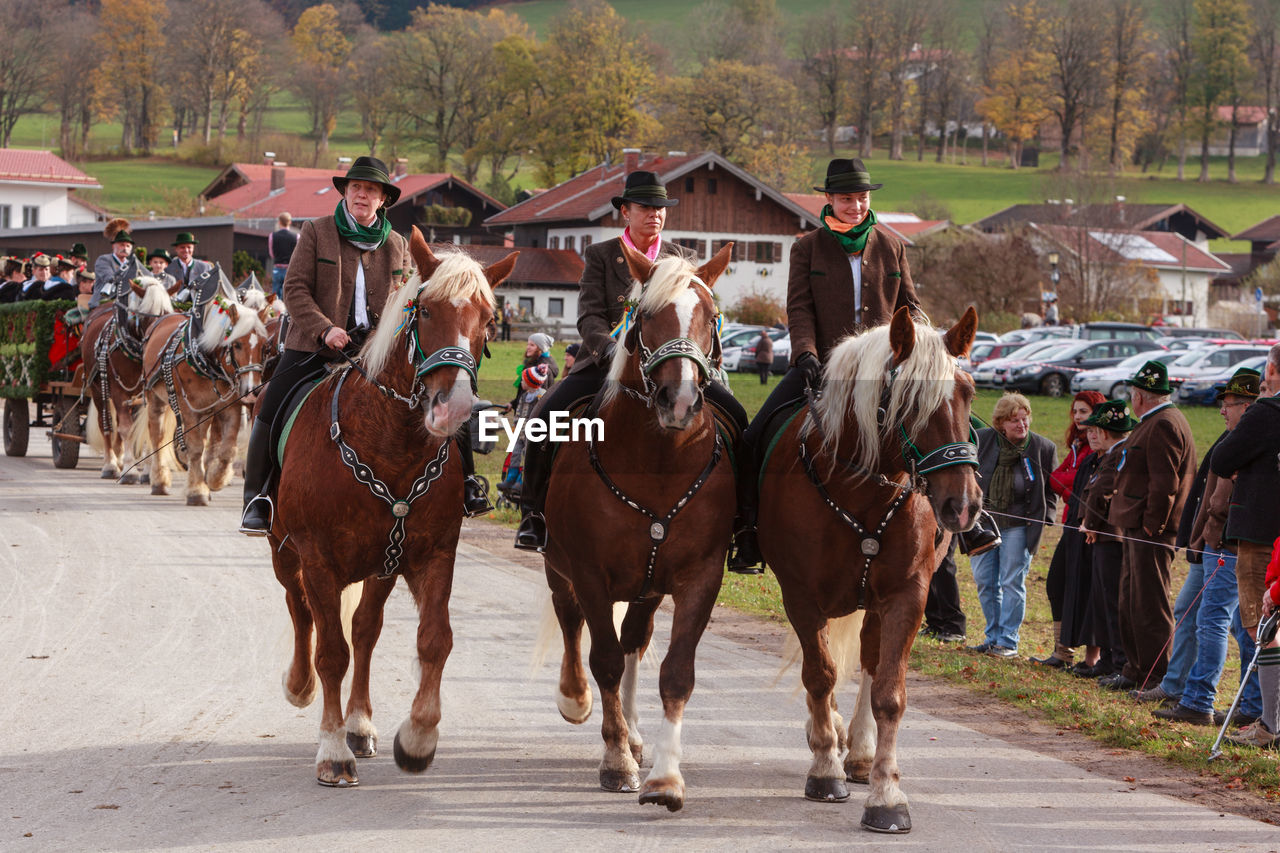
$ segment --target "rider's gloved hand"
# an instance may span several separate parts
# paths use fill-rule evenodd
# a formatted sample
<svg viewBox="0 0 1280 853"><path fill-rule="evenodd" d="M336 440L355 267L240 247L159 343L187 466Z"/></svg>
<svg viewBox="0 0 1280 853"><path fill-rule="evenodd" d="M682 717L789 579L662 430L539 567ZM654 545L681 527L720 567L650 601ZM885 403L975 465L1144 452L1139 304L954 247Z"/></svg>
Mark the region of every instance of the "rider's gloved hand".
<svg viewBox="0 0 1280 853"><path fill-rule="evenodd" d="M806 385L811 388L816 389L820 386L822 366L815 353L805 351L797 357L795 365L804 375Z"/></svg>

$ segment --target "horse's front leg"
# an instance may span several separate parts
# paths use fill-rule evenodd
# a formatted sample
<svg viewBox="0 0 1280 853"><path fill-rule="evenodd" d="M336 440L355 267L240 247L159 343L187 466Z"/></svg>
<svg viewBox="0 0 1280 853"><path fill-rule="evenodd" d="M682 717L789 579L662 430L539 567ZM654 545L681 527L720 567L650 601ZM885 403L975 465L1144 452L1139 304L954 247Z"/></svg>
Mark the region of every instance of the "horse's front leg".
<svg viewBox="0 0 1280 853"><path fill-rule="evenodd" d="M557 708L563 719L575 725L583 723L590 717L593 704L593 694L582 662L581 643L584 615L571 583L548 565L545 570L551 595L551 602L562 634L563 651L556 697Z"/></svg>
<svg viewBox="0 0 1280 853"><path fill-rule="evenodd" d="M394 756L397 764L403 771L419 773L427 770L433 762L439 738L438 726L441 718L440 685L444 666L452 647L452 634L448 609L456 546L456 538L450 548L438 551L425 561L425 565L406 573L406 580L419 607L419 623L417 637L418 658L420 665L420 682L408 716L398 729L394 742Z"/></svg>
<svg viewBox="0 0 1280 853"><path fill-rule="evenodd" d="M842 802L849 797L839 753L840 740L833 711L833 692L837 677L836 668L828 648L826 619L816 612L800 619L788 608L802 651L801 679L807 694L806 699L809 715L806 725L806 735L813 759L807 775L804 794L807 799L820 802Z"/></svg>
<svg viewBox="0 0 1280 853"><path fill-rule="evenodd" d="M210 502L210 494L205 475L204 454L209 428L207 424L201 424L186 431L185 438L188 448L188 474L186 492L186 503L190 506L208 506ZM183 405L183 424L198 424L199 416Z"/></svg>
<svg viewBox="0 0 1280 853"><path fill-rule="evenodd" d="M382 628L385 603L395 585L394 577L387 579L369 578L364 581L361 601L355 613L352 628L352 646L354 653L354 667L346 718L347 744L357 757L371 757L377 755L377 731L372 721L372 707L369 689L371 658Z"/></svg>
<svg viewBox="0 0 1280 853"><path fill-rule="evenodd" d="M878 657L870 687L870 705L876 728L876 748L869 778L870 790L865 804L861 823L864 828L881 833L907 833L911 828L908 801L899 786L900 777L896 751L898 731L906 704L905 678L910 645L921 620L924 596L919 596L917 600L888 603L888 608L879 620L879 640Z"/></svg>
<svg viewBox="0 0 1280 853"><path fill-rule="evenodd" d="M322 713L316 762L317 781L322 785L333 787L350 787L358 784L355 756L347 746L341 706L341 686L349 661L349 650L342 628L341 605L342 583L336 568L327 563L319 552L311 551L300 555L304 566L304 587L315 623L317 640L316 667L322 686Z"/></svg>
<svg viewBox="0 0 1280 853"><path fill-rule="evenodd" d="M219 491L227 486L233 475L232 463L234 458L241 416L241 406L231 405L212 419L207 453L206 482L210 491Z"/></svg>
<svg viewBox="0 0 1280 853"><path fill-rule="evenodd" d="M848 751L844 761L844 767L847 781L862 784L868 784L876 746L876 726L872 711L871 701L873 677L871 673L864 670L860 684L853 717L849 725L847 740Z"/></svg>
<svg viewBox="0 0 1280 853"><path fill-rule="evenodd" d="M164 462L165 454L159 450L173 437L166 434L165 425L168 408L167 401L153 391L145 394L148 430L153 450L150 463L151 495L168 495L171 482L171 474L169 468Z"/></svg>
<svg viewBox="0 0 1280 853"><path fill-rule="evenodd" d="M632 602L628 607L620 630L620 640L624 656L624 670L620 686L620 695L624 717L627 723L629 749L638 763L643 762L643 740L639 728L639 715L636 699L636 692L640 663L652 637L654 614L662 599L658 595L640 602Z"/></svg>
<svg viewBox="0 0 1280 853"><path fill-rule="evenodd" d="M589 664L601 693L602 726L601 731L605 749L599 769L599 778L602 789L615 792L634 793L640 788L639 767L630 749L627 723L623 713L619 687L625 666L623 651L614 626L612 603L601 589L596 589L585 595L578 589L592 642Z"/></svg>
<svg viewBox="0 0 1280 853"><path fill-rule="evenodd" d="M116 401L116 429L114 437L114 443L118 450L122 473L119 482L124 485L134 485L143 482L142 472L135 465L137 457L134 447L135 436L133 435L134 421L137 414L135 407L121 394Z"/></svg>
<svg viewBox="0 0 1280 853"><path fill-rule="evenodd" d="M685 784L680 768L682 752L681 740L683 712L694 688L696 649L708 623L721 583L725 549L719 549L714 560L709 560L703 567L699 583L692 583L673 594L674 610L670 645L660 670L660 693L663 705L663 720L656 739L653 754L653 766L645 781L639 797L639 803L663 805L673 812L681 809L684 801ZM653 618L650 613L649 622L651 631Z"/></svg>

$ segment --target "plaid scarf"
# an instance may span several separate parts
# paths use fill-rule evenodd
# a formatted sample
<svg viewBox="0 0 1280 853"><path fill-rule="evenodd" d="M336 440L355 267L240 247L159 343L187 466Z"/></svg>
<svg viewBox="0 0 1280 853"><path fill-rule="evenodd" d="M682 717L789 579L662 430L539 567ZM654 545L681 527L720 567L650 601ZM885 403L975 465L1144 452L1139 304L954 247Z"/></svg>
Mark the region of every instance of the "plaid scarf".
<svg viewBox="0 0 1280 853"><path fill-rule="evenodd" d="M380 248L385 242L391 231L391 226L386 217L384 206L378 209L374 223L367 227L359 224L351 217L346 209L344 200L340 201L335 209L335 223L340 236L362 251L371 251Z"/></svg>

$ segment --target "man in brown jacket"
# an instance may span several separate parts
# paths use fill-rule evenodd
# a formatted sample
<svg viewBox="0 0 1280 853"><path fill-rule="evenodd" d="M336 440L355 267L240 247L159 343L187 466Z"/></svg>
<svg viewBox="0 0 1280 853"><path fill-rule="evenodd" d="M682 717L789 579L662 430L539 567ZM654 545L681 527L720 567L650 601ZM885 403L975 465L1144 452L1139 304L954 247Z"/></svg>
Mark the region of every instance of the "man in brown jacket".
<svg viewBox="0 0 1280 853"><path fill-rule="evenodd" d="M1125 538L1119 596L1120 632L1127 661L1122 672L1100 679L1100 685L1116 690L1144 689L1159 683L1165 673L1173 627L1170 593L1170 574L1177 524L1196 473L1196 454L1191 429L1184 415L1171 405L1166 365L1150 360L1126 383L1131 389L1131 408L1140 421L1124 445L1109 513L1109 522L1120 529Z"/></svg>
<svg viewBox="0 0 1280 853"><path fill-rule="evenodd" d="M774 359L773 342L769 335L769 329L762 329L759 337L756 342L754 357L761 384L767 384L769 374L772 368L772 364Z"/></svg>
<svg viewBox="0 0 1280 853"><path fill-rule="evenodd" d="M755 526L758 483L758 449L773 414L804 394L806 385L816 387L829 352L843 336L889 322L897 308L906 307L919 316L919 308L902 242L877 227L869 193L884 186L873 182L861 159L833 159L829 164L824 186L813 188L826 194L827 203L821 215L824 226L798 239L791 250L787 302L791 347L790 368L769 396L744 434L742 459L739 464L739 518L728 566L731 571L750 575L761 571Z"/></svg>

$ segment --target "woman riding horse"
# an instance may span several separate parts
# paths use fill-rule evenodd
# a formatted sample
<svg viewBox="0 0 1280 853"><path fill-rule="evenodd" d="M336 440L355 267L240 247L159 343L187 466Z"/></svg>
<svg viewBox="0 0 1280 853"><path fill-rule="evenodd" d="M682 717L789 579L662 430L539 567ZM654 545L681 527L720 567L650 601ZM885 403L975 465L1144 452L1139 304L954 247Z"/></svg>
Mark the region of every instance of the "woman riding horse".
<svg viewBox="0 0 1280 853"><path fill-rule="evenodd" d="M333 214L304 224L284 282L284 297L290 319L285 348L265 393L252 430L246 459L244 509L239 532L264 537L271 528L272 500L269 495L276 470L269 444L273 421L295 388L324 374L327 364L340 359L344 350L361 346L379 318L377 312L391 291L408 279L411 264L405 239L391 229L385 210L399 199L400 189L390 181L385 163L375 157L358 157L345 176L332 178L342 197ZM462 429L457 439L466 477L464 505L470 515L489 509L483 488L475 478L467 430Z"/></svg>
<svg viewBox="0 0 1280 853"><path fill-rule="evenodd" d="M555 412L566 412L576 401L596 394L603 385L616 343L612 333L627 312L626 298L633 284L622 246L638 251L651 263L665 257L680 256L693 261L692 253L660 238L669 208L678 205L679 199L668 197L667 190L654 172L636 170L627 176L623 193L610 201L621 213L626 224L622 236L589 246L584 253L585 266L579 286L577 326L583 342L571 371L544 398L538 414L545 419ZM516 536L515 548L544 552L547 542L546 522L543 514L551 456L547 441L530 441L526 449L523 492L521 502L522 520ZM727 387L713 381L706 389L706 396L743 426L747 423L746 412Z"/></svg>

